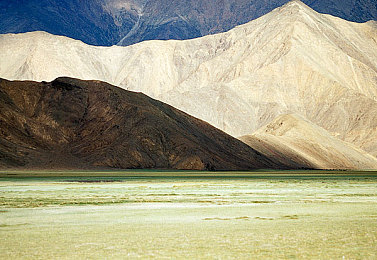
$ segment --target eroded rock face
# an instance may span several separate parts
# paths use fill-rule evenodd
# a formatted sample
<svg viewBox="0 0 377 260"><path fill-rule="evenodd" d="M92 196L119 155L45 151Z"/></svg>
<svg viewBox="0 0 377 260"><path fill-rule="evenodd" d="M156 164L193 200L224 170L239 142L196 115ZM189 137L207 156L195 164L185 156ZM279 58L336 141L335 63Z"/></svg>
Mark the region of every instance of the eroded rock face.
<svg viewBox="0 0 377 260"><path fill-rule="evenodd" d="M243 136L240 139L258 151L265 155L290 165L292 167L299 167L321 169L377 169L377 159L371 155L349 143L337 139L324 129L318 126L296 114L286 114L280 116L265 126L257 130L253 135Z"/></svg>
<svg viewBox="0 0 377 260"><path fill-rule="evenodd" d="M84 81L68 78L59 78L51 82L12 81L0 80L0 167L73 168L110 167L115 168L160 168L164 169L233 170L276 167L280 166L256 152L243 143L204 122L174 108L140 93L130 92L99 81Z"/></svg>

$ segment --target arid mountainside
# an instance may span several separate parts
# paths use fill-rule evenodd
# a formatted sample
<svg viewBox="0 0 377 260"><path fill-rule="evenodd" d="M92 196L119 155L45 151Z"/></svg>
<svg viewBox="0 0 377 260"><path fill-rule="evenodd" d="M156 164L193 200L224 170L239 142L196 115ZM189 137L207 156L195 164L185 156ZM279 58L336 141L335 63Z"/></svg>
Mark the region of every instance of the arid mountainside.
<svg viewBox="0 0 377 260"><path fill-rule="evenodd" d="M248 22L264 15L278 7L286 4L289 0L209 0L84 0L1 0L0 5L0 33L21 33L33 31L45 31L57 35L61 35L80 40L88 44L109 46L117 44L127 45L147 40L164 39L189 39L226 31L238 25ZM377 20L377 6L374 0L302 0L316 11L333 15L353 22L364 22L370 20Z"/></svg>
<svg viewBox="0 0 377 260"><path fill-rule="evenodd" d="M68 78L58 78L50 83L25 81L0 80L0 167L53 168L89 168L98 167L133 168L189 169L208 170L243 170L257 168L284 167L284 165L276 164L264 156L256 152L247 145L204 122L159 101L152 99L141 93L135 93L98 81L84 81Z"/></svg>
<svg viewBox="0 0 377 260"><path fill-rule="evenodd" d="M377 169L377 158L371 155L351 144L340 140L330 135L326 130L311 123L300 116L293 114L288 114L280 116L265 126L257 130L253 135L243 136L240 139L261 153L281 162L288 164L292 167L302 167L324 169Z"/></svg>
<svg viewBox="0 0 377 260"><path fill-rule="evenodd" d="M78 41L41 32L0 35L0 77L9 79L49 81L61 76L101 80L131 90L140 91L195 116L236 137L250 134L282 114L289 113L299 114L341 139L361 147L368 152L377 155L377 26L374 21L361 24L350 22L332 16L317 13L299 1L293 1L262 17L228 32L185 41L148 41L126 47L99 47L89 46Z"/></svg>

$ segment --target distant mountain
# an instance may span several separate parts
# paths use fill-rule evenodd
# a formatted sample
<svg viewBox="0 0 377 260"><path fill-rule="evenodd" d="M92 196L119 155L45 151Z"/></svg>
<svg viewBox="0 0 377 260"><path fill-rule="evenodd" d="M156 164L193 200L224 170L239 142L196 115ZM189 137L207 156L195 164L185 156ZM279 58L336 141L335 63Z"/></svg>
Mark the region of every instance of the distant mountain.
<svg viewBox="0 0 377 260"><path fill-rule="evenodd" d="M147 40L160 39L189 39L212 34L228 31L238 25L243 24L260 17L281 6L290 1L286 0L224 0L213 0L209 1L197 0L173 0L169 1L163 0L150 0L145 5L139 20L130 33L125 36L118 44L124 46ZM329 14L351 21L358 22L363 22L371 20L377 20L377 4L375 0L306 0L302 1L318 12Z"/></svg>
<svg viewBox="0 0 377 260"><path fill-rule="evenodd" d="M53 0L0 0L0 33L17 33L35 31L44 31L59 35L67 36L72 38L81 40L87 44L108 46L116 44L119 40L131 30L138 18L137 11L124 8L118 10L121 6L106 5L106 1L96 0L89 0L85 1L79 0L61 0L57 1Z"/></svg>
<svg viewBox="0 0 377 260"><path fill-rule="evenodd" d="M265 126L257 130L253 135L243 136L240 139L261 153L267 156L296 168L301 167L321 169L377 169L377 158L371 155L349 143L340 140L331 135L324 129L319 127L298 115L292 114L279 115L280 116Z"/></svg>
<svg viewBox="0 0 377 260"><path fill-rule="evenodd" d="M118 44L124 46L147 40L160 39L164 40L171 39L190 39L207 35L223 32L231 29L238 25L246 23L259 17L286 3L288 0L275 0L269 1L259 0L255 1L243 0L213 0L209 1L197 0L185 0L187 1L175 0L170 1L162 0L149 0L143 8L140 19L131 32L122 39Z"/></svg>
<svg viewBox="0 0 377 260"><path fill-rule="evenodd" d="M377 20L377 2L374 0L304 0L303 2L318 12L335 16L346 20L360 23L372 20Z"/></svg>
<svg viewBox="0 0 377 260"><path fill-rule="evenodd" d="M242 0L212 0L208 1L200 0L112 0L63 0L59 1L49 0L0 0L0 33L18 33L34 31L44 31L54 34L81 40L87 44L108 46L117 44L122 45L128 45L146 40L161 39L189 39L226 31L257 18L288 2L288 0L256 0L252 1ZM304 0L304 2L317 11L337 16L350 21L363 22L370 20L377 20L377 5L375 0Z"/></svg>
<svg viewBox="0 0 377 260"><path fill-rule="evenodd" d="M139 93L130 92L99 81L84 81L67 78L58 78L50 83L42 82L0 80L0 167L50 168L92 168L97 167L130 168L193 169L202 170L244 170L256 168L285 167L274 163L266 157L256 152L245 144L204 122L186 114L170 106Z"/></svg>
<svg viewBox="0 0 377 260"><path fill-rule="evenodd" d="M186 41L149 41L126 47L115 46L110 48L89 46L78 41L41 32L0 36L0 77L9 79L52 80L60 76L102 80L130 90L140 91L180 109L211 124L236 137L251 134L282 114L295 113L323 128L340 139L354 144L376 156L377 152L377 31L376 21L360 24L317 13L300 2L292 2L258 19L227 32Z"/></svg>

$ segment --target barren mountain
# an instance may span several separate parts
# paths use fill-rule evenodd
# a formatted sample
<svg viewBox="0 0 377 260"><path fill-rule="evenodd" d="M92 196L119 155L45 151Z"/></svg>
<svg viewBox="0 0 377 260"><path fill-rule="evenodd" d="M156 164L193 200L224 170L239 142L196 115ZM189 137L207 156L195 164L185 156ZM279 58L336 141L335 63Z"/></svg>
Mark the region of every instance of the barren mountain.
<svg viewBox="0 0 377 260"><path fill-rule="evenodd" d="M288 0L255 0L251 1L243 0L148 0L62 0L58 1L48 0L0 0L0 33L20 33L34 31L45 31L53 34L62 35L81 40L89 44L110 46L117 44L127 45L145 40L162 39L188 39L226 31L236 26L253 20L288 2ZM317 11L333 15L350 21L363 22L370 20L377 20L377 6L374 0L304 0L304 2Z"/></svg>
<svg viewBox="0 0 377 260"><path fill-rule="evenodd" d="M327 15L317 13L299 1L293 1L258 19L227 32L186 41L149 41L126 47L96 47L86 45L79 41L40 32L21 34L0 35L0 76L9 79L50 80L60 76L67 76L84 79L99 79L132 90L139 91L172 105L217 127L234 136L242 136L252 133L281 114L296 112L341 139L359 146L377 156L377 26L375 22L358 24Z"/></svg>
<svg viewBox="0 0 377 260"><path fill-rule="evenodd" d="M377 169L377 159L371 155L351 144L340 140L332 136L324 129L315 125L299 116L294 114L288 114L280 116L265 126L257 130L253 135L243 136L240 139L261 153L293 167L301 167L323 169Z"/></svg>
<svg viewBox="0 0 377 260"><path fill-rule="evenodd" d="M100 167L133 168L194 169L203 170L235 170L259 168L285 167L274 163L266 157L258 153L240 141L211 126L207 123L192 117L168 105L150 98L143 94L127 91L99 81L84 81L68 78L58 78L50 83L42 82L0 80L0 167L68 168L87 168Z"/></svg>

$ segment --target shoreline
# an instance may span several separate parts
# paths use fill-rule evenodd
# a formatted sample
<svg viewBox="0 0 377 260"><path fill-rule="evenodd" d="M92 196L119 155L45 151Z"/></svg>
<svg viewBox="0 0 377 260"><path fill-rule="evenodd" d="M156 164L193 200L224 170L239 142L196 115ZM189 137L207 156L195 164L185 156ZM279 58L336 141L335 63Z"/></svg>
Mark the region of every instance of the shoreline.
<svg viewBox="0 0 377 260"><path fill-rule="evenodd" d="M139 170L0 170L0 180L6 178L38 178L61 177L103 177L136 178L140 177L147 178L178 178L182 177L187 178L219 178L223 177L234 178L247 178L270 177L322 177L362 177L377 177L377 170L296 170L267 170L245 171L220 171L216 172L198 171L172 170L146 170L143 169Z"/></svg>

